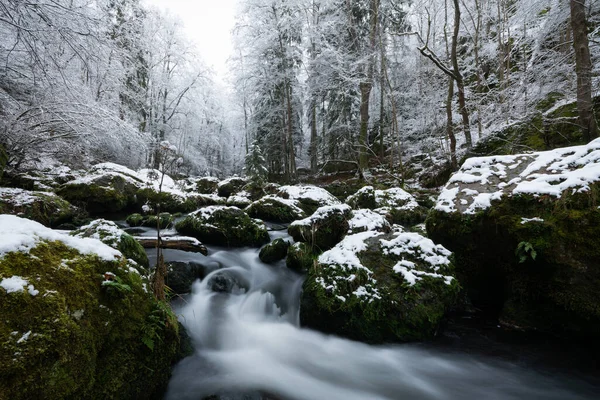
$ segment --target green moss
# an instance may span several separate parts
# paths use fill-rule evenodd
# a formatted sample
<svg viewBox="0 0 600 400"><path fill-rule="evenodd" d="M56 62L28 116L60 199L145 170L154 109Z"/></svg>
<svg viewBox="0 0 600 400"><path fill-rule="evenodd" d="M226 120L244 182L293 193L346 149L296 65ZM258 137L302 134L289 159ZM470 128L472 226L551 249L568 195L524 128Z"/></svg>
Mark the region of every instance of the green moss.
<svg viewBox="0 0 600 400"><path fill-rule="evenodd" d="M427 219L427 229L431 237L455 252L457 260L457 274L467 289L475 305L498 315L513 325L556 333L581 334L600 334L600 301L597 296L600 286L600 211L598 207L600 184L593 184L587 192L576 193L566 192L558 199L548 196L535 197L527 195L512 196L494 204L490 209L475 216L463 216L432 211ZM521 243L528 243L535 251L537 257L531 257L531 251L524 260L518 250ZM523 218L535 218L543 220L523 223Z"/></svg>
<svg viewBox="0 0 600 400"><path fill-rule="evenodd" d="M306 216L303 211L288 205L274 198L270 197L268 198L264 198L253 203L245 210L251 217L269 221L287 223L303 218Z"/></svg>
<svg viewBox="0 0 600 400"><path fill-rule="evenodd" d="M217 190L219 196L224 197L228 197L240 191L247 183L246 179L240 178L229 178L228 182L218 185Z"/></svg>
<svg viewBox="0 0 600 400"><path fill-rule="evenodd" d="M8 198L0 198L0 208L2 212L19 216L36 221L46 226L54 228L62 224L73 222L77 218L81 216L79 211L67 201L57 196L40 192L26 192L36 200L28 204L16 205Z"/></svg>
<svg viewBox="0 0 600 400"><path fill-rule="evenodd" d="M196 202L193 198L189 197L184 198L168 192L157 192L153 189L149 188L142 188L137 191L136 196L138 209L145 205L149 205L153 210L157 210L160 203L160 210L164 212L174 213L177 212L190 212L196 210L198 207Z"/></svg>
<svg viewBox="0 0 600 400"><path fill-rule="evenodd" d="M290 243L280 238L279 238L261 248L259 255L260 260L265 263L272 263L283 259L286 257Z"/></svg>
<svg viewBox="0 0 600 400"><path fill-rule="evenodd" d="M316 264L310 268L303 289L301 313L301 320L304 325L323 331L340 335L354 339L374 343L419 340L432 336L438 328L440 322L450 306L455 303L461 288L455 279L449 286L441 279L425 276L415 284L411 286L398 274L393 271L393 266L401 259L412 261L418 266L423 261L410 254L395 256L391 254L384 255L379 244L379 238L368 240L367 250L357 254L361 263L374 273L370 277L364 269L352 269ZM365 288L370 297L352 295L359 287ZM439 274L453 274L453 266L449 265L440 269ZM335 282L335 291L326 286ZM337 296L343 295L343 301Z"/></svg>
<svg viewBox="0 0 600 400"><path fill-rule="evenodd" d="M314 264L316 260L316 255L313 251L313 248L309 244L300 242L289 246L287 253L286 262L287 267L295 271L300 272L307 272Z"/></svg>
<svg viewBox="0 0 600 400"><path fill-rule="evenodd" d="M144 216L138 213L136 213L129 215L126 219L127 224L128 224L132 227L138 227L143 225L144 220Z"/></svg>
<svg viewBox="0 0 600 400"><path fill-rule="evenodd" d="M58 242L39 243L30 253L9 253L0 260L0 278L16 275L27 279L40 293L32 297L27 291L8 293L0 288L0 301L2 305L2 318L0 322L0 340L2 347L0 354L0 393L10 399L54 399L69 398L92 399L119 398L148 398L168 380L170 366L175 356L178 345L177 329L166 321L159 333L163 342L152 351L146 347L140 339L145 324L156 304L143 288L144 279L138 274L130 271L126 260L107 262L92 256L84 256ZM112 296L102 282L105 271L114 272L131 291L122 296ZM29 339L18 342L30 330Z"/></svg>
<svg viewBox="0 0 600 400"><path fill-rule="evenodd" d="M57 194L73 204L80 206L93 215L108 213L115 213L128 208L135 204L135 197L136 187L128 182L121 176L106 176L98 179L91 183L68 183L62 186L57 190Z"/></svg>
<svg viewBox="0 0 600 400"><path fill-rule="evenodd" d="M213 177L202 177L204 178L199 178L196 182L196 192L197 192L201 194L209 194L214 193L217 189L218 181L219 180Z"/></svg>
<svg viewBox="0 0 600 400"><path fill-rule="evenodd" d="M318 249L324 251L332 248L344 238L348 232L349 228L348 220L351 218L351 210L332 209L329 213L311 217L310 223L304 224L293 224L288 227L288 232L296 242L305 242Z"/></svg>
<svg viewBox="0 0 600 400"><path fill-rule="evenodd" d="M260 246L271 241L266 228L263 224L251 219L246 213L234 207L220 207L207 217L203 217L202 214L191 214L176 224L177 231L185 235L194 237L205 243L231 247L244 246Z"/></svg>

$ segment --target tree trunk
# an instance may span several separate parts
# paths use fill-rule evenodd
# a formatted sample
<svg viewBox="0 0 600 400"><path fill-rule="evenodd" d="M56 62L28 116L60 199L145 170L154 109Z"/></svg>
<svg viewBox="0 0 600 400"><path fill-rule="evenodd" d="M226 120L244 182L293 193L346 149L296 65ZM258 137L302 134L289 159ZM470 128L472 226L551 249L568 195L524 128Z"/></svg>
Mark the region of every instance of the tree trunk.
<svg viewBox="0 0 600 400"><path fill-rule="evenodd" d="M575 53L576 70L577 78L577 104L579 115L579 121L582 131L584 140L588 142L592 139L598 136L598 130L593 111L592 94L592 84L591 73L592 69L587 32L587 27L585 11L585 0L570 0L571 24L573 32L573 45Z"/></svg>
<svg viewBox="0 0 600 400"><path fill-rule="evenodd" d="M457 169L456 148L456 138L454 133L453 124L452 101L454 93L454 80L450 78L448 84L448 94L446 104L446 111L447 121L446 132L450 142L450 151L452 167L453 169Z"/></svg>
<svg viewBox="0 0 600 400"><path fill-rule="evenodd" d="M318 166L317 151L317 117L316 115L317 111L316 100L313 98L311 101L311 125L310 148L310 153L311 171L314 175L317 171Z"/></svg>
<svg viewBox="0 0 600 400"><path fill-rule="evenodd" d="M369 110L369 99L373 84L373 78L375 63L375 50L378 19L379 0L371 0L369 7L369 26L370 26L368 51L369 55L366 67L366 73L363 81L359 85L361 95L360 116L359 151L359 167L361 171L368 168L369 155L368 152L368 132Z"/></svg>
<svg viewBox="0 0 600 400"><path fill-rule="evenodd" d="M466 140L467 148L472 148L472 139L470 129L469 114L466 106L465 91L463 79L462 75L459 70L457 53L458 37L460 26L460 11L459 0L453 0L455 12L454 15L454 30L452 39L451 58L454 71L454 76L456 81L458 92L459 108L463 122L463 128Z"/></svg>

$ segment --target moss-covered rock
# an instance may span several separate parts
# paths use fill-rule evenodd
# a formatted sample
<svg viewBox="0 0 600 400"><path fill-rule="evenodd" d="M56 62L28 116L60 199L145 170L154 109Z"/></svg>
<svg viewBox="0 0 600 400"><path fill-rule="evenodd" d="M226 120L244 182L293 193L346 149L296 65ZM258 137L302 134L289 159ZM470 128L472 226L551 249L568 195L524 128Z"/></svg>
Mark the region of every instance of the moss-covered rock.
<svg viewBox="0 0 600 400"><path fill-rule="evenodd" d="M265 263L272 263L283 259L286 257L290 243L280 238L275 240L261 248L259 255L260 260Z"/></svg>
<svg viewBox="0 0 600 400"><path fill-rule="evenodd" d="M368 231L376 231L388 233L392 230L392 226L384 216L369 209L359 209L357 210L353 210L351 214L351 219L348 221L349 225L349 233L358 233Z"/></svg>
<svg viewBox="0 0 600 400"><path fill-rule="evenodd" d="M25 220L7 220L7 215L0 218L0 235L4 244L7 235L14 235L15 229L6 223L18 223L18 232L26 243L27 251L9 251L5 248L0 257L0 302L3 308L0 323L0 392L2 399L145 399L156 397L168 382L172 363L176 361L179 350L178 322L167 304L157 302L145 289L147 281L124 257L105 257L115 251L92 239L78 239L33 226ZM66 240L53 240L62 237Z"/></svg>
<svg viewBox="0 0 600 400"><path fill-rule="evenodd" d="M285 199L272 195L268 195L252 203L245 211L252 217L268 221L288 223L306 217L306 215L303 210L299 206L299 202L292 200Z"/></svg>
<svg viewBox="0 0 600 400"><path fill-rule="evenodd" d="M353 195L348 197L346 201L353 209L369 209L387 217L390 223L394 224L409 225L425 221L427 213L427 209L419 205L412 195L400 188L392 188L385 190L377 190L370 186L365 186Z"/></svg>
<svg viewBox="0 0 600 400"><path fill-rule="evenodd" d="M166 263L167 269L167 275L165 279L165 283L171 290L174 294L184 294L190 292L193 284L197 279L201 279L205 277L204 268L201 264L193 262L181 262L170 262Z"/></svg>
<svg viewBox="0 0 600 400"><path fill-rule="evenodd" d="M312 267L316 260L316 255L312 248L309 244L302 242L292 244L287 250L286 265L287 267L297 272L305 273Z"/></svg>
<svg viewBox="0 0 600 400"><path fill-rule="evenodd" d="M114 222L101 219L93 221L87 225L80 228L72 233L72 236L83 238L92 238L97 239L109 246L120 251L126 258L133 260L141 266L145 268L149 268L149 260L143 247L130 235L121 230Z"/></svg>
<svg viewBox="0 0 600 400"><path fill-rule="evenodd" d="M145 218L144 216L138 213L134 213L134 214L129 215L126 219L127 224L131 227L138 227L142 226Z"/></svg>
<svg viewBox="0 0 600 400"><path fill-rule="evenodd" d="M57 194L72 203L83 208L92 215L96 215L104 213L113 213L133 207L136 203L136 195L140 182L134 178L114 173L107 173L93 175L83 178L73 180L63 185L57 190Z"/></svg>
<svg viewBox="0 0 600 400"><path fill-rule="evenodd" d="M293 186L282 186L277 189L277 196L286 199L297 201L300 208L302 208L307 215L313 214L319 207L337 205L342 204L339 200L325 189L316 186L308 185L295 185Z"/></svg>
<svg viewBox="0 0 600 400"><path fill-rule="evenodd" d="M228 197L236 193L240 192L243 188L248 182L243 178L237 177L233 177L222 181L218 183L217 188L217 192L219 196L224 197Z"/></svg>
<svg viewBox="0 0 600 400"><path fill-rule="evenodd" d="M244 246L260 246L270 241L269 236L265 225L260 221L252 219L243 211L235 207L221 206L211 206L199 210L190 214L185 218L176 224L176 229L182 234L194 237L205 243L231 247Z"/></svg>
<svg viewBox="0 0 600 400"><path fill-rule="evenodd" d="M312 246L322 251L328 250L341 241L348 232L349 228L349 221L351 217L351 210L350 206L344 204L333 206L325 206L316 210L314 214L309 217L302 220L295 221L288 227L288 232L296 242L306 242Z"/></svg>
<svg viewBox="0 0 600 400"><path fill-rule="evenodd" d="M216 192L218 185L220 180L215 177L202 177L195 180L195 192L202 194L212 194Z"/></svg>
<svg viewBox="0 0 600 400"><path fill-rule="evenodd" d="M65 223L71 223L77 218L81 216L81 211L63 199L51 193L10 188L0 188L0 213L17 215L29 219L39 222L48 227L56 227Z"/></svg>
<svg viewBox="0 0 600 400"><path fill-rule="evenodd" d="M433 335L448 309L454 304L460 289L458 282L453 277L453 267L448 250L415 233L399 231L390 234L368 231L348 236L332 249L320 255L309 269L301 299L301 324L318 330L368 342L381 342L419 340Z"/></svg>
<svg viewBox="0 0 600 400"><path fill-rule="evenodd" d="M474 305L498 316L509 325L561 334L596 335L600 334L600 301L597 294L600 290L600 183L600 139L587 145L531 154L468 159L447 185L427 219L427 229L430 237L455 252L457 264L457 275L467 291Z"/></svg>

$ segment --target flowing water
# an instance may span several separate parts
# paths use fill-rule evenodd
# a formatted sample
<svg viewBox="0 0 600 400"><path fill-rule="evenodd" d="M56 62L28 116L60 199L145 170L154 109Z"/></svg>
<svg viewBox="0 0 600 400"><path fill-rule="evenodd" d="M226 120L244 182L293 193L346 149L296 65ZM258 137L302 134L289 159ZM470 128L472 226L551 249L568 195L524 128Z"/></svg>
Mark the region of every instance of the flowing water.
<svg viewBox="0 0 600 400"><path fill-rule="evenodd" d="M195 354L183 360L176 366L165 397L169 400L199 400L212 395L211 399L366 400L391 399L461 399L546 399L567 400L600 398L600 387L593 377L581 378L567 371L533 369L527 364L511 362L477 353L467 354L433 346L418 344L374 346L326 335L298 327L299 297L303 278L285 268L284 264L266 265L260 262L257 249L226 250L209 246L209 257L172 250L165 251L165 261L195 261L203 263L211 271L206 278L194 284L192 294L174 306L197 349ZM236 278L232 293L216 293L208 287L212 277L224 273ZM283 233L272 233L272 236L283 237Z"/></svg>

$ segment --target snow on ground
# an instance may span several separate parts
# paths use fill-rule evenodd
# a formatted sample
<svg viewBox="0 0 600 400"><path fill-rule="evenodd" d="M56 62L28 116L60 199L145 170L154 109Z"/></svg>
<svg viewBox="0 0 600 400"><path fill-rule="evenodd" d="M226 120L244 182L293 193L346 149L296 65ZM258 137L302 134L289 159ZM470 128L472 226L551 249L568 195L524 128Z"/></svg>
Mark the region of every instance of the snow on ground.
<svg viewBox="0 0 600 400"><path fill-rule="evenodd" d="M529 154L469 158L457 173L453 175L438 198L435 209L444 212L461 212L467 214L472 214L490 207L492 202L504 196L511 196L521 194L529 194L535 196L549 195L559 198L566 190L572 193L588 191L591 183L600 181L600 138L586 145L562 148Z"/></svg>
<svg viewBox="0 0 600 400"><path fill-rule="evenodd" d="M5 278L0 281L0 287L4 288L7 293L20 292L24 291L26 289L31 296L35 296L40 293L33 285L29 284L29 282L21 277L17 276L13 276L10 278Z"/></svg>
<svg viewBox="0 0 600 400"><path fill-rule="evenodd" d="M83 254L97 254L101 259L109 261L113 260L117 257L122 256L120 252L106 245L97 239L72 237L68 235L54 231L36 222L11 215L0 215L0 257L11 252L27 252L36 247L39 242L44 241L59 241Z"/></svg>

